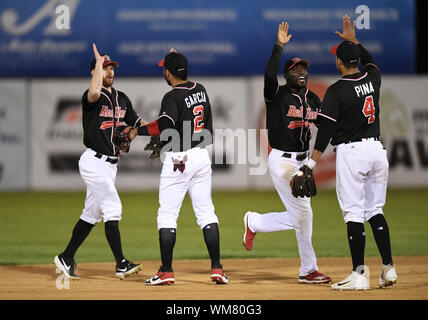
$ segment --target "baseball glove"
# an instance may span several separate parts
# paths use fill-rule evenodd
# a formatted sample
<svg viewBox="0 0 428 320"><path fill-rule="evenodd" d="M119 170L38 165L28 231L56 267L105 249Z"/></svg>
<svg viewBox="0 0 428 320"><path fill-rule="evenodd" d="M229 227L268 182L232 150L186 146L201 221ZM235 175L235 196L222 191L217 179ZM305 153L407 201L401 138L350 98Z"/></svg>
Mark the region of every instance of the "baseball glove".
<svg viewBox="0 0 428 320"><path fill-rule="evenodd" d="M298 173L293 176L290 182L290 186L294 197L311 197L316 195L317 191L312 169L305 165L300 168Z"/></svg>
<svg viewBox="0 0 428 320"><path fill-rule="evenodd" d="M313 170L311 169L306 165L303 165L299 170L303 172L303 174L305 177L305 182L307 193L306 197L307 196L309 197L314 196L317 194L317 190L313 173Z"/></svg>
<svg viewBox="0 0 428 320"><path fill-rule="evenodd" d="M304 191L305 185L305 177L303 173L303 172L300 171L293 176L290 182L290 185L293 196L297 198L300 197L304 197L306 193L305 189Z"/></svg>
<svg viewBox="0 0 428 320"><path fill-rule="evenodd" d="M162 149L162 143L159 136L156 137L151 137L150 141L149 142L145 147L144 150L147 150L152 151L150 155L150 159L155 159L160 157L161 147Z"/></svg>
<svg viewBox="0 0 428 320"><path fill-rule="evenodd" d="M132 141L130 137L130 130L134 127L128 126L120 126L116 127L113 133L113 142L117 150L119 150L128 153L130 148L131 141Z"/></svg>

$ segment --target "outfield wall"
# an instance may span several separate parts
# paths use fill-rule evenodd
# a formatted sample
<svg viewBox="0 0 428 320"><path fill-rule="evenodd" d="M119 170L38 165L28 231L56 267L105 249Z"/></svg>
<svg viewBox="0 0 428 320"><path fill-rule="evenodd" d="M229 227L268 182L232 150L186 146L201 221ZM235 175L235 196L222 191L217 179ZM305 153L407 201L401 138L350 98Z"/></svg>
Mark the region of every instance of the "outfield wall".
<svg viewBox="0 0 428 320"><path fill-rule="evenodd" d="M0 190L83 190L85 186L78 172L77 161L83 150L80 99L89 82L88 78L68 79L28 79L0 80ZM215 133L213 146L209 147L213 162L213 188L251 189L273 188L266 165L268 148L265 131L263 91L263 77L252 77L195 77L191 79L201 83L207 88L213 111ZM382 139L387 149L390 162L389 187L419 187L428 185L428 76L384 76L382 85L381 102ZM151 161L143 149L149 138L140 137L131 145L131 152L121 157L117 182L118 189L157 190L161 165L159 161ZM150 121L156 119L163 94L170 89L162 78L123 78L119 76L114 86L128 95L138 113L145 119ZM335 155L330 145L315 171L320 188L330 188L335 186ZM336 80L336 76L319 76L310 78L310 88L322 98L327 87ZM315 127L312 136L316 135Z"/></svg>

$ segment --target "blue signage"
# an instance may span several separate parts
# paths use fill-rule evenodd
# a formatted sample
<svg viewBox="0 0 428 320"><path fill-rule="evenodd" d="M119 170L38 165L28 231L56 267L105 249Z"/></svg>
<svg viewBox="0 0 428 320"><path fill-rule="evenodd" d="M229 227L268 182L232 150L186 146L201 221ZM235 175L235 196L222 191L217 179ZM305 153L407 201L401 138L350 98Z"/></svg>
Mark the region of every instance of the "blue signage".
<svg viewBox="0 0 428 320"><path fill-rule="evenodd" d="M348 1L332 0L327 2L314 0L298 1L263 0L220 0L214 1L180 0L146 1L134 0L119 1L111 0L1 0L0 8L0 76L88 76L92 51L92 42L96 43L99 50L121 64L117 72L122 76L160 76L160 71L156 63L165 56L171 47L188 56L191 75L233 76L262 74L276 38L277 25L284 19L290 23L291 42L286 46L283 55L289 57L300 57L311 61L310 70L312 74L336 74L335 61L329 51L330 47L341 41L333 32L342 30L342 17L346 14L357 21L357 37L372 54L384 74L407 74L415 72L415 9L413 0L377 0L361 6L361 1Z"/></svg>

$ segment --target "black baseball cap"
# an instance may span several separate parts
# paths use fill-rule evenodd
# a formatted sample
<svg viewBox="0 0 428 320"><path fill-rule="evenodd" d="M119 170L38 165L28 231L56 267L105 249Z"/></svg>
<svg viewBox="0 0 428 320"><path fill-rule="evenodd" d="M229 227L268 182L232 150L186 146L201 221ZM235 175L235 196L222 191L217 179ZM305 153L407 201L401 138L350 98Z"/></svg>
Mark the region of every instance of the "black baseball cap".
<svg viewBox="0 0 428 320"><path fill-rule="evenodd" d="M160 61L159 60L158 66L164 68L168 70L174 74L179 74L185 71L187 72L188 70L188 63L187 58L182 54L174 51L167 54L165 58Z"/></svg>
<svg viewBox="0 0 428 320"><path fill-rule="evenodd" d="M119 67L119 63L115 61L112 61L110 57L108 55L100 54L102 57L103 55L105 56L105 60L103 64L103 68L104 68L109 65L113 65L115 68ZM96 59L94 58L93 58L90 65L91 71L95 68L96 63Z"/></svg>
<svg viewBox="0 0 428 320"><path fill-rule="evenodd" d="M284 73L286 73L297 65L300 64L304 65L307 69L308 68L310 64L309 61L301 59L297 57L290 59L285 63L284 69Z"/></svg>
<svg viewBox="0 0 428 320"><path fill-rule="evenodd" d="M330 52L335 55L343 62L348 63L352 63L359 62L360 56L360 51L357 45L356 46L353 42L347 41L340 42L342 43L336 45L331 48Z"/></svg>

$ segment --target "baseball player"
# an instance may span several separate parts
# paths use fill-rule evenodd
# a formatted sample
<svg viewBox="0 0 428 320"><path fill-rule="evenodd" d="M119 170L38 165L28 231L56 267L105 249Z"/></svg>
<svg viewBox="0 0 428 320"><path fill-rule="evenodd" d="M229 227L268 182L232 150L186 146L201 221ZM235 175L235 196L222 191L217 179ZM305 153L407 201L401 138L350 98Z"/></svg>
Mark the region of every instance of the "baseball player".
<svg viewBox="0 0 428 320"><path fill-rule="evenodd" d="M79 278L75 271L75 262L74 257L77 250L89 234L95 224L103 219L105 224L105 234L116 261L116 275L121 279L140 270L142 266L129 261L123 256L119 226L122 214L122 205L117 191L115 187L115 183L120 150L117 150L112 142L113 129L124 122L136 127L142 124L146 124L133 109L129 98L122 92L118 91L112 87L114 81L115 71L119 64L106 55L100 55L95 44L93 44L94 58L91 63L91 71L92 77L89 87L82 96L82 100L84 144L87 148L80 158L79 163L80 174L87 186L85 206L81 215L73 230L71 239L65 250L54 258L54 263L68 278L75 279Z"/></svg>
<svg viewBox="0 0 428 320"><path fill-rule="evenodd" d="M351 274L343 280L331 286L336 290L364 290L369 289L369 280L368 271L364 264L365 233L364 224L367 220L370 224L382 259L382 270L379 280L379 287L385 287L393 285L397 280L397 276L393 262L391 252L389 229L383 213L386 196L388 173L388 166L387 153L379 139L380 131L379 114L380 110L379 101L381 78L380 72L372 57L356 38L355 27L355 20L352 25L350 19L347 15L343 19L343 33L336 32L344 41L332 48L332 53L336 55L336 66L342 77L327 89L319 114L322 118L311 158L314 166L331 139L331 144L336 146L336 189L338 199L347 228L348 239L352 258L353 270ZM363 66L363 71L359 71L359 61Z"/></svg>
<svg viewBox="0 0 428 320"><path fill-rule="evenodd" d="M327 283L332 280L318 271L317 260L311 241L312 233L312 211L309 197L293 197L289 181L308 160L309 141L311 137L310 126L316 121L318 109L321 103L320 98L306 87L308 76L307 69L309 65L308 61L295 58L288 60L285 65L284 74L286 85L278 85L277 73L280 66L281 55L284 47L290 40L292 35L288 34L289 26L287 22L283 22L278 26L277 39L266 67L264 77L264 95L267 111L267 125L269 142L272 149L269 155L268 164L270 174L274 185L287 211L261 214L254 212L247 212L244 217L245 230L243 240L244 245L247 250L252 250L256 233L289 230L295 230L301 262L298 282L303 283Z"/></svg>
<svg viewBox="0 0 428 320"><path fill-rule="evenodd" d="M165 152L159 187L159 205L157 220L162 265L156 274L146 281L146 285L159 285L174 284L175 279L172 267L173 251L176 239L177 221L182 203L187 191L190 196L199 227L201 228L211 261L211 280L219 284L227 284L229 280L223 270L220 260L219 231L218 225L219 221L215 213L211 195L211 162L208 151L203 147L212 143L212 112L207 92L201 84L188 80L188 63L185 56L172 49L165 58L159 62L159 66L163 67L165 80L173 89L163 96L158 119L146 125L130 131L132 140L137 135L157 137L169 136L168 143L171 147L171 151Z"/></svg>

